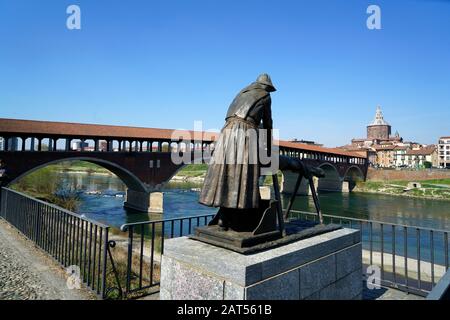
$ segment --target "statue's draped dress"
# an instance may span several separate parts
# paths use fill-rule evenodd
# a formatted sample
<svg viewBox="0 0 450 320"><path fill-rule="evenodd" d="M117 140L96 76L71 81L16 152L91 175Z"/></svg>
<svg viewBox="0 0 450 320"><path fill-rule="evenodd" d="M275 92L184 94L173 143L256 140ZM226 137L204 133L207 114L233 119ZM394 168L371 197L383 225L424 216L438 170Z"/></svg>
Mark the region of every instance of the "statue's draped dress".
<svg viewBox="0 0 450 320"><path fill-rule="evenodd" d="M272 129L271 104L270 94L266 91L264 86L256 82L241 91L232 102L227 113L226 122L216 143L213 152L200 196L199 202L207 206L242 209L258 208L260 199L259 184L260 167L258 154L259 148L259 128Z"/></svg>

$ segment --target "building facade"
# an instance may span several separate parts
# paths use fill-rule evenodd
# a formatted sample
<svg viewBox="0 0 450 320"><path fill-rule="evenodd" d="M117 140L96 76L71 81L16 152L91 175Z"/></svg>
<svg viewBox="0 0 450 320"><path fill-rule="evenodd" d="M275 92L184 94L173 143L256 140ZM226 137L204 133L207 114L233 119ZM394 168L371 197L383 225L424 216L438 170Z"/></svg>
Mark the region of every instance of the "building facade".
<svg viewBox="0 0 450 320"><path fill-rule="evenodd" d="M354 152L365 151L370 165L377 167L390 168L408 167L413 168L421 168L430 166L435 167L441 166L443 167L450 166L450 137L444 137L440 139L441 144L437 147L433 145L426 146L416 142L405 142L398 132L391 136L392 127L384 118L381 108L377 107L374 120L367 126L367 138L352 139L351 144L339 148ZM438 160L444 160L447 162L441 161L440 165ZM438 149L439 147L439 157L437 148Z"/></svg>
<svg viewBox="0 0 450 320"><path fill-rule="evenodd" d="M405 162L408 167L412 168L416 168L431 167L436 166L437 153L437 149L435 145L430 145L422 148L414 149L407 150L405 154Z"/></svg>
<svg viewBox="0 0 450 320"><path fill-rule="evenodd" d="M438 146L438 163L439 167L444 168L450 168L450 136L445 136L447 137L442 137L439 139Z"/></svg>

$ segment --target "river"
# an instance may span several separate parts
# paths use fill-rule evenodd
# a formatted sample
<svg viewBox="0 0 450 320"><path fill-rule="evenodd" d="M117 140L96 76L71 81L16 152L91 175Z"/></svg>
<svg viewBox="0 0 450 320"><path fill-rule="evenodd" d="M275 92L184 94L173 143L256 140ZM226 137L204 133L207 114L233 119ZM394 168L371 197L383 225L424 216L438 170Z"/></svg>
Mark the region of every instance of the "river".
<svg viewBox="0 0 450 320"><path fill-rule="evenodd" d="M65 183L78 190L93 191L101 191L100 195L80 193L81 201L78 213L116 228L125 223L141 221L152 219L170 218L195 215L214 214L216 209L203 206L198 203L198 192L191 190L192 185L169 184L167 188L163 190L164 194L164 214L151 214L128 212L123 208L124 195L126 188L116 176L105 175L72 173L66 173L61 175ZM385 222L438 229L450 230L450 201L419 199L376 194L354 193L345 194L341 193L321 193L319 197L323 213L328 214L374 220ZM294 209L314 212L314 206L311 197L301 196L295 202ZM288 197L284 197L283 204L287 205Z"/></svg>

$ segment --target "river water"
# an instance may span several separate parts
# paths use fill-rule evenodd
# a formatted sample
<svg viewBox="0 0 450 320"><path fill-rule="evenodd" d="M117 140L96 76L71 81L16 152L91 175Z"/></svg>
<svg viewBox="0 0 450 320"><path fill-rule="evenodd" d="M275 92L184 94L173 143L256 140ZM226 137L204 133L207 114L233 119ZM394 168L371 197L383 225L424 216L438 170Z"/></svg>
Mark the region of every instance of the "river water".
<svg viewBox="0 0 450 320"><path fill-rule="evenodd" d="M164 191L164 214L148 214L132 212L127 212L123 207L124 195L126 188L117 177L108 175L66 173L61 176L66 184L78 190L91 191L101 191L100 195L80 193L81 201L78 212L88 217L117 228L125 223L158 219L209 214L214 214L218 209L205 207L197 202L199 194L191 189L193 185L170 184ZM450 201L420 199L374 194L352 193L348 194L336 193L321 193L319 197L323 213L328 214L374 220L384 222L439 229L450 230ZM295 202L294 209L313 212L314 206L311 197L301 196ZM283 205L287 204L288 198L284 196Z"/></svg>

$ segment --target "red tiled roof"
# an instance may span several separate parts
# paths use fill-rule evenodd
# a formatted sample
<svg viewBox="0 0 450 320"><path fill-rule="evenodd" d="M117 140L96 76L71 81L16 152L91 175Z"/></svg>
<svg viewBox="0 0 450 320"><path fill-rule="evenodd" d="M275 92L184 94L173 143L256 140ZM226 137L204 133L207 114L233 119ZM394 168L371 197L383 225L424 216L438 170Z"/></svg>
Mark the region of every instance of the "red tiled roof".
<svg viewBox="0 0 450 320"><path fill-rule="evenodd" d="M406 155L429 155L433 153L436 149L435 146L431 146L423 148L416 150L408 150L406 153Z"/></svg>
<svg viewBox="0 0 450 320"><path fill-rule="evenodd" d="M281 148L282 147L290 148L323 153L328 153L338 155L364 158L364 157L357 153L353 152L348 152L341 150L343 149L335 148L330 148L322 147L311 145L301 143L285 141L284 140L280 140L279 144Z"/></svg>
<svg viewBox="0 0 450 320"><path fill-rule="evenodd" d="M373 147L376 151L392 150L393 150L397 147L394 145L382 146L378 145Z"/></svg>
<svg viewBox="0 0 450 320"><path fill-rule="evenodd" d="M142 139L160 139L171 140L174 129L147 128L109 125L87 124L63 122L42 121L28 120L6 119L0 118L0 132L20 134L54 135L93 138L95 137L100 138L119 138ZM212 141L219 133L203 132L203 141ZM193 136L195 131L188 131Z"/></svg>
<svg viewBox="0 0 450 320"><path fill-rule="evenodd" d="M0 118L0 132L15 134L25 134L47 135L92 138L117 138L140 139L154 139L171 140L174 129L169 129L150 128L122 126L91 124L86 124L63 122L41 121L30 120L8 119ZM335 148L327 148L295 142L280 140L279 145L283 147L323 153L328 153L338 155L364 158L359 154L345 151ZM203 132L203 141L213 141L218 138L218 133L214 132ZM193 138L194 136L194 131L188 131Z"/></svg>

